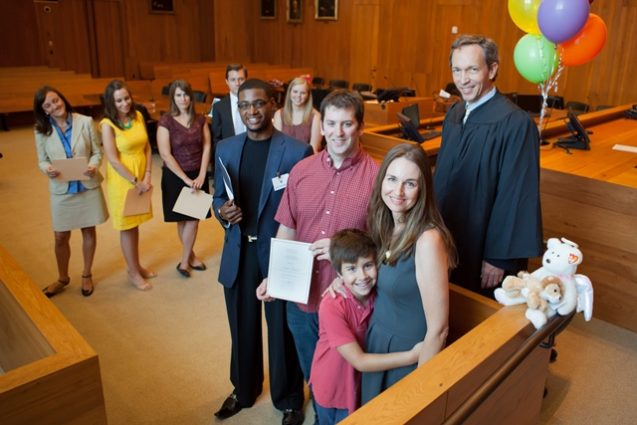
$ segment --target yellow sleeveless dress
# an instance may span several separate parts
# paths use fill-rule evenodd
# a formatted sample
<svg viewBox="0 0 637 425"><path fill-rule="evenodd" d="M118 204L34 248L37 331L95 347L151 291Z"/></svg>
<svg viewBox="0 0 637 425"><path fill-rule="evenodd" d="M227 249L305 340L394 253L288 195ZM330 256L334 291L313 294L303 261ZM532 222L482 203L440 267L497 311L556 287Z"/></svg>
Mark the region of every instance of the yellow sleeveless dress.
<svg viewBox="0 0 637 425"><path fill-rule="evenodd" d="M133 119L131 129L121 130L107 118L102 119L99 125L108 124L113 129L115 136L115 142L121 163L136 176L139 181L143 180L146 168L146 159L145 148L149 141L141 113L137 110L135 121ZM106 177L106 184L109 209L114 229L119 230L126 230L131 229L152 218L152 208L150 213L131 216L123 216L125 200L128 190L135 187L123 177L107 162Z"/></svg>

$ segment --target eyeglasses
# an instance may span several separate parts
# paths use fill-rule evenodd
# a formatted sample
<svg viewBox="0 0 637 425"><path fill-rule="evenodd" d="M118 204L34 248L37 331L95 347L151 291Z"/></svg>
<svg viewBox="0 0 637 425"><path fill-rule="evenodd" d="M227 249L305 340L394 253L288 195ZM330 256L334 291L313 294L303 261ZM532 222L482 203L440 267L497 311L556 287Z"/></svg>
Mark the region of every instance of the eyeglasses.
<svg viewBox="0 0 637 425"><path fill-rule="evenodd" d="M248 110L251 106L252 107L256 109L262 109L269 102L267 101L262 99L258 99L252 102L242 101L237 103L238 109L242 111Z"/></svg>

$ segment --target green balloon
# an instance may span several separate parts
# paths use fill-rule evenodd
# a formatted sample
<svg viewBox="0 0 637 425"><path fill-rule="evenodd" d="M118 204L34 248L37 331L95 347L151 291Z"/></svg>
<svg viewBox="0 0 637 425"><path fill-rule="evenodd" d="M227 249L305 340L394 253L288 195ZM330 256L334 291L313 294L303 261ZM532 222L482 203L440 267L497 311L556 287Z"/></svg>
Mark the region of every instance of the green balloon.
<svg viewBox="0 0 637 425"><path fill-rule="evenodd" d="M558 62L555 45L541 35L525 34L518 42L514 50L514 62L517 69L524 78L532 83L540 83L546 81L552 75L556 68Z"/></svg>

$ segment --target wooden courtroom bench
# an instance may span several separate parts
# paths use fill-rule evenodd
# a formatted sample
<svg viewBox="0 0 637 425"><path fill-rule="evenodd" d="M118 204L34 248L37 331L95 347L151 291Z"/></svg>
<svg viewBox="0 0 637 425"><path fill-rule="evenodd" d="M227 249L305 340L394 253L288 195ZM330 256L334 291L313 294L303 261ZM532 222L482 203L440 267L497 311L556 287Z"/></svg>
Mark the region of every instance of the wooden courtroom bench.
<svg viewBox="0 0 637 425"><path fill-rule="evenodd" d="M4 425L28 424L32 425L71 424L107 424L98 357L95 352L3 248L0 247L0 342L0 423Z"/></svg>
<svg viewBox="0 0 637 425"><path fill-rule="evenodd" d="M63 93L73 107L92 107L101 105L100 95L102 95L106 86L113 78L93 78L88 74L77 74L71 71L50 70L45 72L28 72L22 76L8 73L0 76L0 116L2 116L2 125L4 129L8 130L8 115L12 113L28 112L33 110L33 96L38 89L45 85L51 86Z"/></svg>

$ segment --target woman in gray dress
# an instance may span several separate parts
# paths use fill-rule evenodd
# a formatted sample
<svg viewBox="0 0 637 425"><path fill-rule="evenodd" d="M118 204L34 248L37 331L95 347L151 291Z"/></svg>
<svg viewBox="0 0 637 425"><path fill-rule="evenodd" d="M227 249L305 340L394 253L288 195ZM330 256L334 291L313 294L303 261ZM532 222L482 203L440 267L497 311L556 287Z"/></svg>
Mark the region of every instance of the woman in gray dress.
<svg viewBox="0 0 637 425"><path fill-rule="evenodd" d="M83 241L82 251L84 258L81 289L82 296L90 296L93 292L92 267L96 246L96 225L108 220L108 214L101 186L102 177L98 169L102 159L99 140L92 118L72 112L71 106L63 94L51 87L45 86L38 90L34 97L35 138L39 169L49 178L50 201L55 241L55 252L59 278L42 290L48 298L62 291L70 282L69 272L70 248L69 240L72 229L81 229ZM85 157L87 164L83 180L67 181L60 178L60 172L53 166L53 160Z"/></svg>
<svg viewBox="0 0 637 425"><path fill-rule="evenodd" d="M431 169L426 154L419 146L404 144L395 147L387 153L379 170L368 208L368 231L379 248L379 268L376 300L366 339L367 353L384 353L409 350L419 341L423 342L418 364L424 363L444 347L448 329L449 296L448 291L448 272L455 264L455 251L452 239L437 209L432 189ZM383 372L363 373L362 382L362 405L415 369L413 365Z"/></svg>

